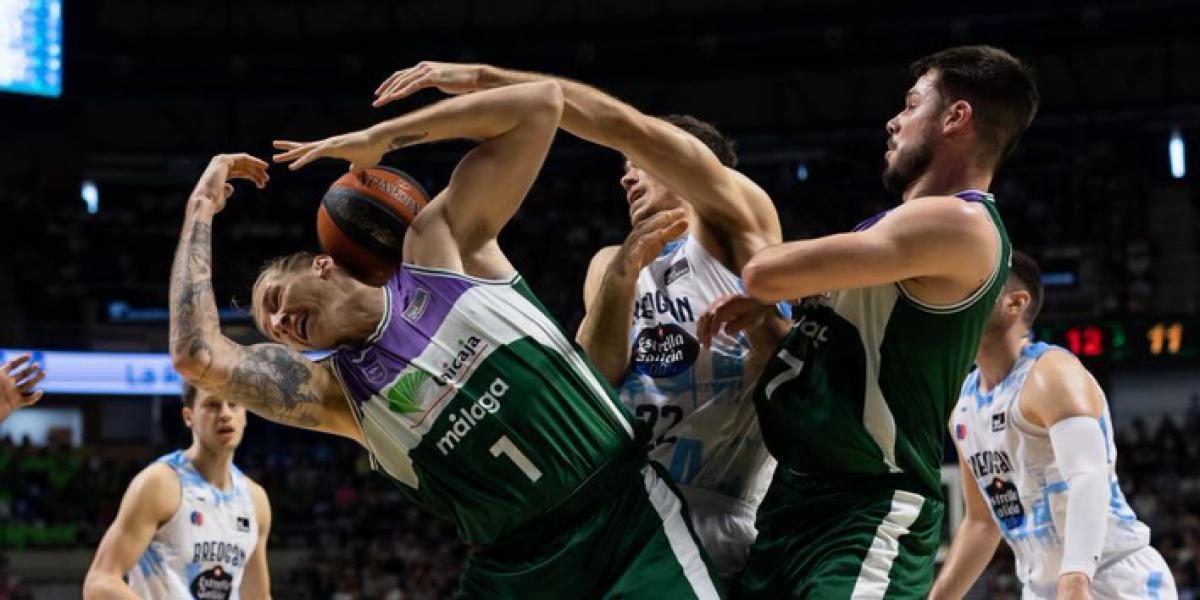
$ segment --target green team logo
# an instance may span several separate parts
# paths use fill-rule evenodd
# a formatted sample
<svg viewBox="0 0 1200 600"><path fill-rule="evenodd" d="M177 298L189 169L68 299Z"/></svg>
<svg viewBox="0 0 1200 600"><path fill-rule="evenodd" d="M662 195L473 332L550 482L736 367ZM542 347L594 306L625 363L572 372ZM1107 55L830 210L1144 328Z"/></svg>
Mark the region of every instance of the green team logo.
<svg viewBox="0 0 1200 600"><path fill-rule="evenodd" d="M419 370L415 370L404 373L396 379L394 383L383 392L388 400L388 407L391 411L402 414L421 412L423 408L416 403L415 398L420 387L425 380L429 378L428 374Z"/></svg>

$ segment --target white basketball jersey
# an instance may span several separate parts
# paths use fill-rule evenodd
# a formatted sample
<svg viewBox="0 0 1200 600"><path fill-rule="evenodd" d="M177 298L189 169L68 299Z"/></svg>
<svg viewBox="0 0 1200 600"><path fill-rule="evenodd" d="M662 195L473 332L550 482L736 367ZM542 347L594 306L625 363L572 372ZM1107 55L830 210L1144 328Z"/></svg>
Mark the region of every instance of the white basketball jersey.
<svg viewBox="0 0 1200 600"><path fill-rule="evenodd" d="M1039 342L1026 346L1007 377L988 394L980 392L978 368L968 375L950 423L951 434L992 512L1001 533L1014 552L1018 578L1040 596L1053 596L1061 565L1066 517L1068 485L1059 473L1048 431L1030 423L1022 416L1018 401L1027 377L1038 359L1047 352L1067 350ZM1120 489L1115 471L1116 453L1108 407L1106 402L1100 424L1105 437L1111 494L1105 546L1099 563L1100 567L1149 545L1149 529L1138 520Z"/></svg>
<svg viewBox="0 0 1200 600"><path fill-rule="evenodd" d="M740 279L717 261L690 235L669 243L654 261L641 270L636 286L630 366L619 391L622 401L637 417L647 421L655 432L650 457L668 468L677 483L711 491L756 507L767 489L775 464L763 443L750 394L757 373L748 373L749 342L744 335L715 337L711 349L701 348L696 337L696 323L710 303L721 296L744 291Z"/></svg>
<svg viewBox="0 0 1200 600"><path fill-rule="evenodd" d="M136 565L127 575L129 586L140 598L155 599L194 598L200 600L238 600L245 565L256 547L258 532L257 518L247 479L235 465L231 470L232 488L224 492L205 480L181 450L157 459L173 468L182 483L180 505L173 516L155 532L151 542Z"/></svg>

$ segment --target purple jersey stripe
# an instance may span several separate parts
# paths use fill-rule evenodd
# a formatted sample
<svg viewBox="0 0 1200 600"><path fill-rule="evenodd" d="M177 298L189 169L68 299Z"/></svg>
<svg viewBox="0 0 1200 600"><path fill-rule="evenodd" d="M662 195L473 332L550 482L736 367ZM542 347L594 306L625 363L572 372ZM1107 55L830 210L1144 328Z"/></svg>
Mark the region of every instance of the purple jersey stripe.
<svg viewBox="0 0 1200 600"><path fill-rule="evenodd" d="M333 357L346 390L357 403L364 402L393 380L430 345L432 339L459 298L476 284L464 278L416 270L404 264L385 286L390 292L390 311L377 339L363 348L343 348L336 351Z"/></svg>

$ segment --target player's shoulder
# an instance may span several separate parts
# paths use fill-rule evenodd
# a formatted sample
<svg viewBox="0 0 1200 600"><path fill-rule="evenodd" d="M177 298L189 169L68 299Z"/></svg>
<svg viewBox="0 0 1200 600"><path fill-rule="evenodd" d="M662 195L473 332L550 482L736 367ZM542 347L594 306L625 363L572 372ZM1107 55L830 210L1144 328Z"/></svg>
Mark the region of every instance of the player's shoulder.
<svg viewBox="0 0 1200 600"><path fill-rule="evenodd" d="M264 524L269 524L271 517L271 507L268 493L262 485L247 476L243 475L246 487L249 492L260 526Z"/></svg>
<svg viewBox="0 0 1200 600"><path fill-rule="evenodd" d="M981 208L978 202L970 202L953 195L931 195L914 198L905 202L891 212L889 216L904 216L916 218L924 218L935 217L940 220L959 221L965 223L978 220L982 218L988 218L985 210Z"/></svg>
<svg viewBox="0 0 1200 600"><path fill-rule="evenodd" d="M137 510L157 519L162 520L177 508L182 492L180 480L173 468L165 462L157 461L142 469L130 482L125 495L126 501L131 503Z"/></svg>
<svg viewBox="0 0 1200 600"><path fill-rule="evenodd" d="M1102 410L1104 399L1103 392L1098 383L1078 358L1071 353L1061 349L1053 349L1043 353L1032 366L1021 394L1022 410L1031 415L1044 426L1048 426L1068 416L1089 414L1097 417Z"/></svg>

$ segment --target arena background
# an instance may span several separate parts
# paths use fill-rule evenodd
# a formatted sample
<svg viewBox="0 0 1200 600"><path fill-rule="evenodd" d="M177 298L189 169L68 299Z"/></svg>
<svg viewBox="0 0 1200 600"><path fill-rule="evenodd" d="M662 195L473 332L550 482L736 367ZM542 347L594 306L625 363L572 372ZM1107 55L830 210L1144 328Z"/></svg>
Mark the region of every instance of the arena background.
<svg viewBox="0 0 1200 600"><path fill-rule="evenodd" d="M885 123L901 106L911 60L943 47L969 43L999 44L1035 66L1042 95L1042 111L993 186L1015 246L1039 258L1047 274L1047 302L1038 335L1079 353L1107 390L1117 430L1123 488L1173 568L1184 599L1200 590L1200 316L1200 201L1195 190L1200 124L1200 5L1194 2L1009 2L986 9L959 2L920 3L673 0L482 0L179 2L152 0L0 0L0 77L13 74L12 53L46 41L27 32L61 8L61 94L0 94L0 228L5 268L0 269L0 348L39 350L53 378L55 367L80 378L0 426L0 599L78 597L82 576L131 476L155 456L189 442L178 415L177 381L157 356L50 353L54 351L165 353L167 279L186 195L211 153L240 150L268 156L271 138L308 139L357 128L436 99L434 91L380 110L370 108L371 92L387 74L423 59L482 62L565 75L601 86L650 113L689 113L714 122L739 142L741 169L772 194L789 240L840 231L893 202L880 183ZM281 428L252 417L236 463L268 488L276 513L269 554L276 598L439 598L451 592L467 548L455 541L451 528L406 504L389 481L369 472L365 455L348 442ZM623 240L627 224L617 156L561 133L538 182L501 243L553 313L572 331L581 318L580 290L587 261L598 247ZM329 161L294 175L276 167L267 190L240 189L214 228L216 286L227 332L241 341L256 336L239 307L263 258L315 245L314 213L321 191L345 166ZM444 144L393 153L385 159L438 190L465 146ZM1011 559L1003 549L973 594L989 598L1017 597ZM957 500L957 471L948 452L946 480Z"/></svg>

